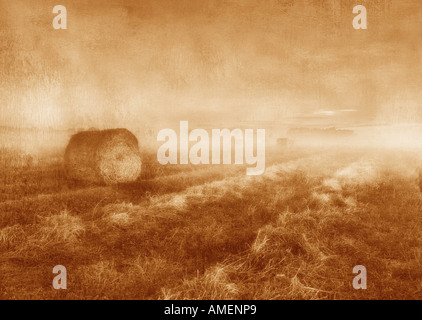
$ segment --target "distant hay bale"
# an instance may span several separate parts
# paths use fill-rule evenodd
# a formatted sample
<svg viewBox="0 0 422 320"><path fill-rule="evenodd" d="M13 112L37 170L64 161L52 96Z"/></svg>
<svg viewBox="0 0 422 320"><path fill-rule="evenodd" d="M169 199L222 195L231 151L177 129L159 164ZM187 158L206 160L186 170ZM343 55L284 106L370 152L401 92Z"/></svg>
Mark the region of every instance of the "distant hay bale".
<svg viewBox="0 0 422 320"><path fill-rule="evenodd" d="M126 129L109 129L111 130L93 131L86 131L80 132L72 136L65 151L65 168L67 176L72 179L86 182L112 184L132 182L138 178L141 172L142 163L139 150L137 138L131 132Z"/></svg>

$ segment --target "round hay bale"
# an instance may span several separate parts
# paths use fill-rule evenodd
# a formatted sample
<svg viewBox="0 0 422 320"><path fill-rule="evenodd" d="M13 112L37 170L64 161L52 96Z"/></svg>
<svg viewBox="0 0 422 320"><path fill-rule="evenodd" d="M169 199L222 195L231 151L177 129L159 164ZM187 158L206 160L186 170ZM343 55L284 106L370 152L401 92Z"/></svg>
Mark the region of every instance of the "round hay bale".
<svg viewBox="0 0 422 320"><path fill-rule="evenodd" d="M138 140L131 132L126 129L109 129L111 130L93 131L86 131L80 132L72 136L65 151L65 168L67 176L72 179L93 183L110 184L133 182L138 178L141 172L142 163L138 145Z"/></svg>

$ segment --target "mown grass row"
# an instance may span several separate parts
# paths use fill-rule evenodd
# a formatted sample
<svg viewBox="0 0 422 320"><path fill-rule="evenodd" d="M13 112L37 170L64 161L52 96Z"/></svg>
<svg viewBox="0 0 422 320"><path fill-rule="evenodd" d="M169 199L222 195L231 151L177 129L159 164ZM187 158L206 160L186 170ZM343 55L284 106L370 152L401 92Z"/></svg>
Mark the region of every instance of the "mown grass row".
<svg viewBox="0 0 422 320"><path fill-rule="evenodd" d="M119 201L99 201L95 206L75 211L77 201L94 197L84 191L74 196L75 203L64 209L46 214L33 214L33 221L2 224L0 235L0 298L90 299L265 299L416 298L421 289L421 219L420 214L421 198L412 169L396 162L388 163L383 154L364 154L356 152L345 152L334 156L330 153L272 166L262 177L246 177L243 171L219 181L211 174L205 179L207 171L200 172L193 185L182 190L170 189L148 194L136 202L129 196L123 199L121 191L112 189ZM56 291L51 287L52 266L64 264L68 270L68 290ZM368 271L368 291L357 291L352 288L353 266L365 265ZM410 157L405 164L415 164ZM174 184L181 178L176 173Z"/></svg>

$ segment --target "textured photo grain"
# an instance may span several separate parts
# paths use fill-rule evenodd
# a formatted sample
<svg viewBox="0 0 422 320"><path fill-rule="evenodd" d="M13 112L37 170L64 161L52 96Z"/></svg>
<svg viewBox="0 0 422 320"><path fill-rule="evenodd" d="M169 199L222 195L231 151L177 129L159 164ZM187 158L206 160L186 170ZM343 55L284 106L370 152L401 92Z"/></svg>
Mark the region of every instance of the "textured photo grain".
<svg viewBox="0 0 422 320"><path fill-rule="evenodd" d="M156 300L167 299L256 300L421 299L422 291L422 0L177 0L78 0L58 2L54 0L0 0L0 300L41 299L55 300L122 299Z"/></svg>

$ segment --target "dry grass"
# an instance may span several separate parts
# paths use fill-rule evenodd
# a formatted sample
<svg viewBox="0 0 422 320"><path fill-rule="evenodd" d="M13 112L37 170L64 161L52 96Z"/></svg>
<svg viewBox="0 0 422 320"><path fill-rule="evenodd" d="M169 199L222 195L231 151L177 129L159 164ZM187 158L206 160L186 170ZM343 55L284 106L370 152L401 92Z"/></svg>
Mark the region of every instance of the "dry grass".
<svg viewBox="0 0 422 320"><path fill-rule="evenodd" d="M381 150L326 150L312 153L308 150L292 153L289 160L285 154L282 162L275 153L264 176L246 177L243 168L176 166L173 172L159 172L140 183L115 187L81 189L77 186L48 195L0 203L0 298L7 299L233 299L387 299L417 298L422 288L422 235L420 210L422 201L417 178L418 154L404 152L399 154ZM56 291L51 288L52 268L59 263L68 268L68 290ZM353 267L358 264L366 266L368 273L368 291L357 291L352 288Z"/></svg>

